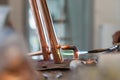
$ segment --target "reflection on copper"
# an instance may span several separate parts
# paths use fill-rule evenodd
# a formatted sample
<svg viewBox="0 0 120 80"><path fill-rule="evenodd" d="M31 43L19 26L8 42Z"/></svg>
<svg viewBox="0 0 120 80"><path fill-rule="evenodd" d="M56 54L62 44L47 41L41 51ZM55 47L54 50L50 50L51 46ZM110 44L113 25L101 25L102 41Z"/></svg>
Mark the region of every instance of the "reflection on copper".
<svg viewBox="0 0 120 80"><path fill-rule="evenodd" d="M74 52L74 58L77 59L78 59L78 50L76 46L68 46L70 45L60 46L58 43L57 38L54 30L53 23L51 19L51 18L48 8L46 0L29 0L30 2L30 4L34 13L35 18L37 26L37 27L39 34L41 44L42 48L42 51L35 52L33 53L28 54L32 56L37 55L42 55L44 56L44 60L48 60L50 59L49 56L51 52L53 54L54 62L57 63L62 63L63 60L61 55L60 48L64 50L73 50ZM49 39L49 43L50 45L48 48L48 44L47 39ZM51 49L49 52L49 48ZM47 38L46 36L47 34Z"/></svg>
<svg viewBox="0 0 120 80"><path fill-rule="evenodd" d="M48 44L47 39L45 34L48 34L50 45L52 55L53 53L54 62L57 63L62 63L63 60L60 52L60 47L57 46L60 44L58 44L56 36L53 28L53 24L51 20L51 19L47 5L46 0L30 0L30 4L33 10L36 21L37 27L39 34L41 44L42 48L42 52L44 57L44 60L49 60L50 58L49 59L50 52L48 46ZM47 32L46 33L44 29L46 29Z"/></svg>
<svg viewBox="0 0 120 80"><path fill-rule="evenodd" d="M49 51L46 38L45 37L45 32L44 34L43 29L44 23L43 25L42 20L38 11L39 11L39 9L37 5L37 1L35 0L29 0L30 2L31 7L33 11L35 20L36 23L39 36L39 39L41 43L42 51L44 59L45 60L49 60L50 59L49 52Z"/></svg>
<svg viewBox="0 0 120 80"><path fill-rule="evenodd" d="M64 50L73 50L74 52L74 59L78 59L79 57L78 50L76 46L65 45L60 47Z"/></svg>
<svg viewBox="0 0 120 80"><path fill-rule="evenodd" d="M42 51L38 51L36 52L29 53L26 55L31 56L43 55Z"/></svg>
<svg viewBox="0 0 120 80"><path fill-rule="evenodd" d="M46 0L39 0L39 6L40 6L42 11L40 11L44 14L42 16L44 21L46 25L46 27L48 34L49 39L51 48L51 52L52 52L55 63L62 63L63 60L60 52L60 48L56 47L59 45L55 34L53 26L53 22L52 22L50 14L48 9Z"/></svg>

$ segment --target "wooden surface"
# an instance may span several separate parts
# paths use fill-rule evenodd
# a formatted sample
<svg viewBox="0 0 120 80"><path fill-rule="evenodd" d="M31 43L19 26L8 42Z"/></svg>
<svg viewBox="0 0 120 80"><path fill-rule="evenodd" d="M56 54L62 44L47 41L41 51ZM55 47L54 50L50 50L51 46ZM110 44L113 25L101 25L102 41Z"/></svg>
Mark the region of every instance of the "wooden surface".
<svg viewBox="0 0 120 80"><path fill-rule="evenodd" d="M50 61L38 61L37 64L37 70L41 71L42 69L42 71L45 70L69 70L69 64L71 60L65 60L63 63L59 64L54 64L54 61L52 60Z"/></svg>
<svg viewBox="0 0 120 80"><path fill-rule="evenodd" d="M120 80L120 75L119 77L120 71L120 54L118 53L112 53L110 54L100 54L99 57L99 61L97 65L81 65L76 68L72 70L73 69L66 69L63 67L69 68L69 66L68 66L70 62L67 62L67 65L66 63L62 64L57 64L49 65L49 64L53 64L52 63L51 61L48 65L50 66L47 68L51 68L51 71L50 69L48 70L42 70L42 74L48 75L46 76L49 77L44 80ZM62 74L62 76L58 78L56 77L60 74ZM59 67L61 67L61 69L56 68L56 66ZM55 68L57 69L52 69L54 67Z"/></svg>
<svg viewBox="0 0 120 80"><path fill-rule="evenodd" d="M77 68L73 70L71 70L69 66L71 61L72 60L64 60L66 61L61 64L54 64L54 62L52 61L39 61L37 67L38 65L37 70L42 72L42 74L44 74L48 77L44 80L59 80L57 79L62 80L80 80L78 79L83 78L85 77L86 80L88 80L86 78L84 75L88 75L87 76L91 73L95 73L94 74L97 75L96 73L97 73L96 69L96 65L82 65ZM92 78L90 79L96 80L96 77L90 75L89 77L86 77L88 78ZM59 74L63 74L59 77L58 78L56 77L60 75ZM80 77L82 75L84 76ZM84 79L80 79L82 80Z"/></svg>

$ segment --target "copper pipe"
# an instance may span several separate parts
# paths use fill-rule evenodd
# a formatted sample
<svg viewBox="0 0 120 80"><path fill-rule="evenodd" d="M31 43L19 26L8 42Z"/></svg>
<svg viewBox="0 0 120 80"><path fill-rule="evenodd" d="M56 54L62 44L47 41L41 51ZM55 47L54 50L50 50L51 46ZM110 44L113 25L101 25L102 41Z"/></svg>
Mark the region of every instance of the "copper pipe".
<svg viewBox="0 0 120 80"><path fill-rule="evenodd" d="M37 5L37 1L35 0L29 0L30 4L31 7L34 14L35 21L36 23L39 36L39 39L41 43L42 51L44 59L45 60L49 60L50 59L49 50L47 43L47 41L45 37L45 34L43 28L44 24L42 23L42 19L39 13L39 10Z"/></svg>
<svg viewBox="0 0 120 80"><path fill-rule="evenodd" d="M31 56L43 55L42 51L38 51L36 52L29 53L26 55Z"/></svg>
<svg viewBox="0 0 120 80"><path fill-rule="evenodd" d="M48 31L48 36L50 41L51 51L53 55L54 61L56 63L62 63L63 60L60 52L60 48L58 48L58 44L59 45L55 34L53 26L53 22L52 22L50 14L48 8L46 1L47 0L39 0L39 6L40 6L42 11L39 12L42 12L43 17L42 15L44 21L46 25L47 33Z"/></svg>
<svg viewBox="0 0 120 80"><path fill-rule="evenodd" d="M75 46L65 45L60 47L62 48L60 49L67 50L73 50L74 52L74 59L79 59L79 56L78 51L79 51L77 47Z"/></svg>

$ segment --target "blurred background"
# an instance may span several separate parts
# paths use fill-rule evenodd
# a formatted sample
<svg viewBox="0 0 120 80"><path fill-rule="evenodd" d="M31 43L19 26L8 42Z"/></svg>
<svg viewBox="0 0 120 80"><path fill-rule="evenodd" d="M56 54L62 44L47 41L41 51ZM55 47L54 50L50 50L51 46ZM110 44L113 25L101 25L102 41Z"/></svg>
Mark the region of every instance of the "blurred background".
<svg viewBox="0 0 120 80"><path fill-rule="evenodd" d="M66 44L76 45L81 50L89 50L99 48L107 48L112 46L112 37L113 33L119 30L120 30L120 8L119 10L120 4L120 0L47 0L48 5L50 12L52 16L53 24L54 22L54 27L61 45ZM3 13L5 9L3 8L7 7L8 9L8 18L4 20L6 21L7 20L9 24L12 28L15 31L23 35L26 41L26 45L28 46L29 52L34 52L40 50L40 45L39 43L37 31L33 16L28 0L0 0L0 22L2 22L3 18ZM4 27L4 24L1 26Z"/></svg>

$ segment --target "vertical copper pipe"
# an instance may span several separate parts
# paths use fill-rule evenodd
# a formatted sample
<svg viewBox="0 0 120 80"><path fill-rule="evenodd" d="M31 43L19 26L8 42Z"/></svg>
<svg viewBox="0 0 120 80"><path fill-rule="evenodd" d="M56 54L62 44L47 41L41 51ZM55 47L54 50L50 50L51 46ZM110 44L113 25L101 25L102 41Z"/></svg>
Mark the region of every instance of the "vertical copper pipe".
<svg viewBox="0 0 120 80"><path fill-rule="evenodd" d="M55 34L53 26L53 22L52 22L50 14L48 8L46 1L47 0L39 0L39 5L42 9L42 11L41 11L43 14L42 18L43 16L44 19L45 25L46 23L46 27L48 34L49 38L51 47L51 52L52 52L55 63L62 63L63 60L60 52L60 48L59 50L60 47L58 48L59 45Z"/></svg>
<svg viewBox="0 0 120 80"><path fill-rule="evenodd" d="M35 20L37 27L37 28L39 35L39 39L41 43L42 51L44 59L45 60L49 60L50 58L49 51L46 38L45 39L45 34L43 29L44 23L43 25L42 20L40 16L39 11L37 4L37 1L35 0L29 0L31 8L32 8L34 15L34 17L36 21Z"/></svg>

